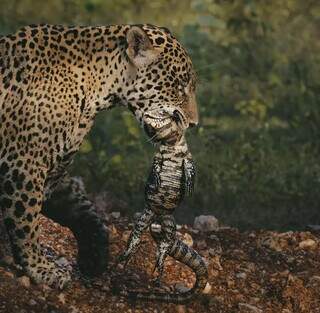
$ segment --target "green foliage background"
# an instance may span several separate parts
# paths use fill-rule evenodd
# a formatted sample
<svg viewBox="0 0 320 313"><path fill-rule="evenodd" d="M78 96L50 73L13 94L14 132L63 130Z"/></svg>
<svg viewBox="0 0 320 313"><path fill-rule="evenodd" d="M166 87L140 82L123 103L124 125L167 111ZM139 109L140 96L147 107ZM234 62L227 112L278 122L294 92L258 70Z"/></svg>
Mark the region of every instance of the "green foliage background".
<svg viewBox="0 0 320 313"><path fill-rule="evenodd" d="M178 221L190 222L194 216L203 213L216 215L224 223L246 228L303 228L308 224L320 224L320 174L319 151L320 109L319 97L320 91L320 2L316 0L272 0L268 1L256 0L117 0L1 0L0 21L0 33L4 34L15 30L20 26L33 23L93 24L137 23L146 22L170 28L184 44L192 57L199 79L198 96L201 118L201 126L188 132L189 143L198 169L196 189L194 196L186 200L177 211ZM91 192L107 190L127 204L125 210L130 213L143 208L143 194L144 184L154 151L136 122L128 112L116 109L99 115L92 131L85 141L73 167L73 172L84 177Z"/></svg>

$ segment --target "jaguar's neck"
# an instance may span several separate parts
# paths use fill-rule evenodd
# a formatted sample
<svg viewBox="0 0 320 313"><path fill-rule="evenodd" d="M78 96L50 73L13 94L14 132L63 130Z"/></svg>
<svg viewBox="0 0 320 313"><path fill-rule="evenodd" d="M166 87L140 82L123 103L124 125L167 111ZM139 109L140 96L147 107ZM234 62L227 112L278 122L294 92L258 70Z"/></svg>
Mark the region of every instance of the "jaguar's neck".
<svg viewBox="0 0 320 313"><path fill-rule="evenodd" d="M90 95L89 104L94 111L97 112L110 108L117 104L127 105L123 95L123 90L130 85L130 78L134 71L133 65L129 61L125 51L127 47L125 34L129 27L126 25L113 26L91 27L85 28L80 32L81 40L87 42L88 48L83 51L87 65L79 63L79 67L83 69L82 73L86 82L87 94ZM90 40L85 38L90 34Z"/></svg>

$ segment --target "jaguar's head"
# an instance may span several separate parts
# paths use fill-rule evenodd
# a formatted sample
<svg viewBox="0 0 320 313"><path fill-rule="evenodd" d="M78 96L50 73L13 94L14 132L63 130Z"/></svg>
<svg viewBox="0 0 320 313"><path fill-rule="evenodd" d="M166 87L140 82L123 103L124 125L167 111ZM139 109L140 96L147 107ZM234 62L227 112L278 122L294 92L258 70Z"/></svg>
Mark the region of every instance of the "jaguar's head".
<svg viewBox="0 0 320 313"><path fill-rule="evenodd" d="M140 26L131 26L126 33L126 38L127 44L126 53L129 62L128 69L129 82L124 95L129 107L134 113L144 128L146 132L155 142L162 141L181 135L188 128L198 124L198 111L195 94L196 78L190 58L185 50L182 46L167 29L148 25L142 25Z"/></svg>

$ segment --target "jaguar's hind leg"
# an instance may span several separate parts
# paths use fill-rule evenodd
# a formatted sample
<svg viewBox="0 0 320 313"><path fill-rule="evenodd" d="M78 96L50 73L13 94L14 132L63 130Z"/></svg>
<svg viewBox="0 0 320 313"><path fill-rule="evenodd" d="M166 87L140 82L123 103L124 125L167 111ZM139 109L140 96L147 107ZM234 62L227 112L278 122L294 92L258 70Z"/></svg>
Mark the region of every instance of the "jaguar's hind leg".
<svg viewBox="0 0 320 313"><path fill-rule="evenodd" d="M30 166L30 162L24 166L20 164L20 166L14 169L9 168L8 164L4 160L0 164L0 182L1 186L0 203L4 218L4 223L8 232L15 261L23 266L23 267L33 280L39 283L44 283L62 288L70 279L70 274L67 270L60 268L52 261L47 259L43 253L39 241L39 215L42 205L45 176L45 172L35 167Z"/></svg>
<svg viewBox="0 0 320 313"><path fill-rule="evenodd" d="M161 237L157 244L157 251L156 262L155 266L154 271L157 270L158 274L154 281L156 285L160 285L163 273L164 267L164 262L175 241L176 235L176 224L173 215L167 214L168 215L163 215L158 218L158 222L160 223L161 227Z"/></svg>
<svg viewBox="0 0 320 313"><path fill-rule="evenodd" d="M82 181L78 178L65 175L53 192L50 198L44 202L43 213L47 216L60 224L69 228L74 234L78 244L78 261L79 267L82 273L91 276L95 276L100 274L107 269L108 247L108 234L107 229L98 215L94 206L87 196Z"/></svg>

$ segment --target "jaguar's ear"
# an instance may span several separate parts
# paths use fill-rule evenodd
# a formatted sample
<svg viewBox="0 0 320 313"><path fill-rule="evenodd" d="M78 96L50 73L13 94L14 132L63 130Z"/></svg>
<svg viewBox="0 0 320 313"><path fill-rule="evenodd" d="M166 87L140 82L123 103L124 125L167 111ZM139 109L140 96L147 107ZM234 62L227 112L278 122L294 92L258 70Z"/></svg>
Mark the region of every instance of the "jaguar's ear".
<svg viewBox="0 0 320 313"><path fill-rule="evenodd" d="M135 66L140 67L146 66L153 62L158 57L158 51L153 47L151 42L149 38L145 32L141 28L136 26L132 26L127 32L126 36L128 47L126 51L128 56L130 60Z"/></svg>

